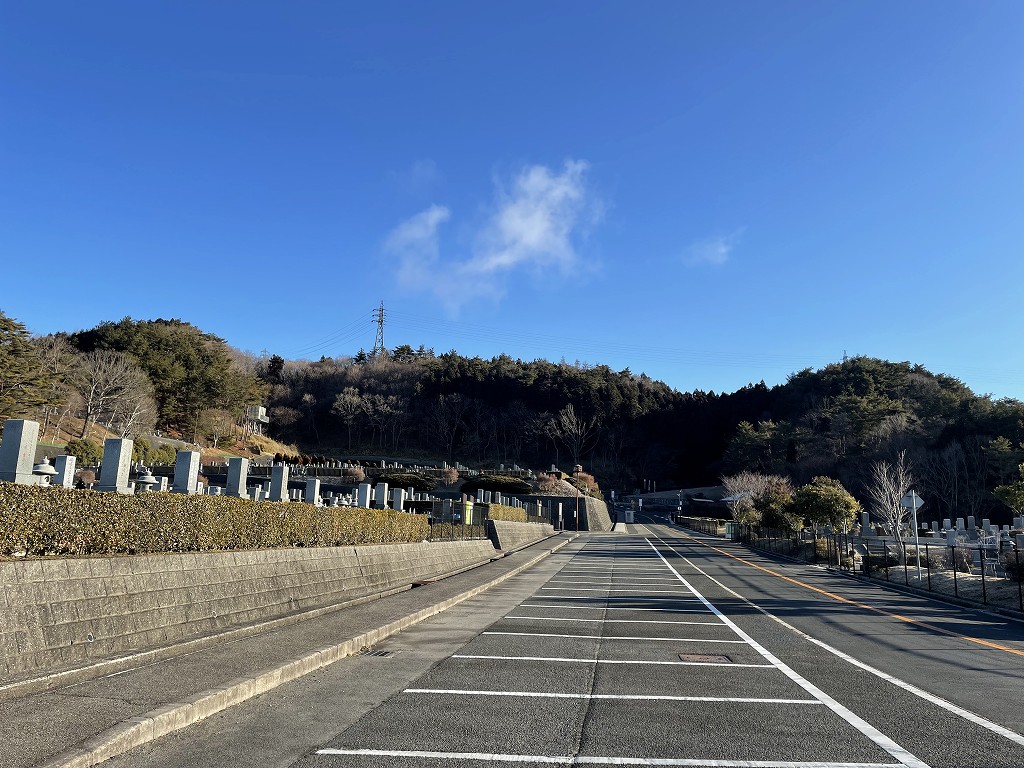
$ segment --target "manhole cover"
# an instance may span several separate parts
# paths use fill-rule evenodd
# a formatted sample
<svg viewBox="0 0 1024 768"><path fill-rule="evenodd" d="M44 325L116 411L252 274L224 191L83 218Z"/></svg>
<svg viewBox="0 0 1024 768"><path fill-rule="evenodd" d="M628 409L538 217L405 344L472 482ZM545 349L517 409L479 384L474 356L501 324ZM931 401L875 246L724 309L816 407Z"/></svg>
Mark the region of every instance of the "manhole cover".
<svg viewBox="0 0 1024 768"><path fill-rule="evenodd" d="M686 662L713 663L720 663L724 664L731 663L731 659L727 656L723 655L693 654L682 654L678 654L680 660Z"/></svg>

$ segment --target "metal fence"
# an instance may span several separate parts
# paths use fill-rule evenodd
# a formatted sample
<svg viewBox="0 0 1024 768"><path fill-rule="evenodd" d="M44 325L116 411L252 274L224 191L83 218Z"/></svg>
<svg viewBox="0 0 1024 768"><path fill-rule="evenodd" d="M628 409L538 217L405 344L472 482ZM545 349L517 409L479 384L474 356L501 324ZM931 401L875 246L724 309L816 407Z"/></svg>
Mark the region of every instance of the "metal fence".
<svg viewBox="0 0 1024 768"><path fill-rule="evenodd" d="M891 536L862 537L858 535L807 529L797 533L713 519L676 516L676 523L708 535L722 536L762 551L880 580L981 603L1024 611L1024 553L1010 540L988 537L973 541L959 541L953 546L939 539L899 540Z"/></svg>

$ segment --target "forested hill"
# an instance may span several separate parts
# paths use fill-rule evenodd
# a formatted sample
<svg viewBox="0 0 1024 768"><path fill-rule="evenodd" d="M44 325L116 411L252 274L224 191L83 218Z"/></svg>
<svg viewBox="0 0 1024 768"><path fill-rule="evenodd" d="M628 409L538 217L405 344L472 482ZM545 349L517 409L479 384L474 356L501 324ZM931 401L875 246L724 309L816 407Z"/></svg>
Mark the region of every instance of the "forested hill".
<svg viewBox="0 0 1024 768"><path fill-rule="evenodd" d="M602 366L519 360L502 355L486 360L403 345L384 354L289 362L278 356L257 357L234 350L224 341L178 320L135 321L129 318L71 334L31 338L24 327L0 313L0 417L20 415L49 420L70 414L101 422L124 434L143 434L153 427L203 441L227 436L248 405L266 405L272 435L310 454L333 456L376 454L459 460L467 464L582 465L607 488L634 488L647 478L662 488L716 484L721 476L745 469L789 475L800 484L817 475L831 475L857 492L871 462L907 449L921 489L932 497L932 509L980 510L991 502L990 488L1017 478L1017 467L1024 459L1024 404L976 396L961 381L908 364L859 357L791 375L786 383L770 388L759 382L729 394L697 391L684 394L644 375Z"/></svg>

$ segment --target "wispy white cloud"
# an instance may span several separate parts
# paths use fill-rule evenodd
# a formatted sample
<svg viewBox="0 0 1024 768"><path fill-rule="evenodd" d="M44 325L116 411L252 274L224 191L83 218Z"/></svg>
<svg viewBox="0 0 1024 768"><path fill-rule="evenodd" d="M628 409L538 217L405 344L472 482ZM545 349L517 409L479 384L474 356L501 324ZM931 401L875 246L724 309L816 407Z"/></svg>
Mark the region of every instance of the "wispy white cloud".
<svg viewBox="0 0 1024 768"><path fill-rule="evenodd" d="M436 271L440 257L439 250L439 227L450 218L450 212L446 207L434 205L401 223L389 234L384 243L384 251L397 258L397 277L400 285L407 288L416 288L427 282Z"/></svg>
<svg viewBox="0 0 1024 768"><path fill-rule="evenodd" d="M568 159L558 172L540 164L523 168L506 183L496 180L495 198L483 224L469 237L472 247L468 257L445 257L440 246L439 229L452 215L447 207L434 205L399 224L385 239L383 251L395 259L399 284L408 289L429 290L439 298L450 312L456 313L469 298L469 292L458 288L471 281L477 294L483 287L491 299L503 295L509 276L521 272L549 275L553 272L568 274L580 261L574 243L599 214L600 208L586 184L587 163Z"/></svg>
<svg viewBox="0 0 1024 768"><path fill-rule="evenodd" d="M571 239L588 204L585 176L588 166L584 161L565 161L561 173L555 173L545 166L536 165L525 168L516 176L508 190L498 186L497 205L487 225L478 238L474 255L465 265L466 271L479 274L495 274L522 266L546 268L554 267L565 273L578 259Z"/></svg>
<svg viewBox="0 0 1024 768"><path fill-rule="evenodd" d="M721 266L728 262L734 250L737 246L743 233L741 229L728 234L718 235L692 243L685 251L684 262L690 265L704 265Z"/></svg>

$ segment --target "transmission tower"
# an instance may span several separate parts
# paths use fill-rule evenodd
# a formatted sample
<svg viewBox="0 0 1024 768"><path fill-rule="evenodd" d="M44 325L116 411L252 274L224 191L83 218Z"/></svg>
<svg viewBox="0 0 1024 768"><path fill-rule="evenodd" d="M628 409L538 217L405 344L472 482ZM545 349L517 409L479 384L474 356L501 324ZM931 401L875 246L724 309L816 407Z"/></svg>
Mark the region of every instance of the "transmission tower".
<svg viewBox="0 0 1024 768"><path fill-rule="evenodd" d="M382 300L379 308L373 311L373 322L377 323L377 328L375 341L371 356L375 357L385 353L384 340L385 309Z"/></svg>

